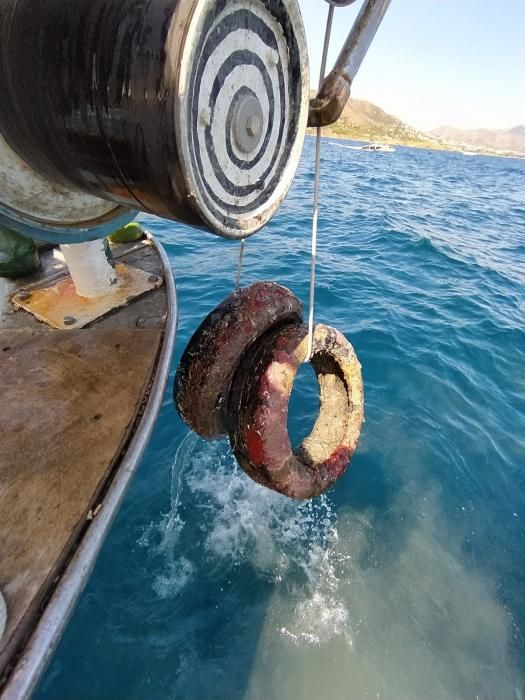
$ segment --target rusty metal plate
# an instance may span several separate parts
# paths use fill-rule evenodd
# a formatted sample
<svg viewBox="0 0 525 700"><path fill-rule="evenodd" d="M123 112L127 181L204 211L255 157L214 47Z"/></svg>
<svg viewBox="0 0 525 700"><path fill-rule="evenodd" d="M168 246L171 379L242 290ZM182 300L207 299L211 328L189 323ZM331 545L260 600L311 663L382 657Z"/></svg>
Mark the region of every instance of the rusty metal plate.
<svg viewBox="0 0 525 700"><path fill-rule="evenodd" d="M61 278L49 286L38 288L30 288L19 290L11 299L15 307L23 309L53 328L61 330L82 328L118 308L125 306L131 301L162 285L164 278L118 261L115 266L118 277L118 281L111 293L102 297L92 298L81 297L77 294L70 275Z"/></svg>

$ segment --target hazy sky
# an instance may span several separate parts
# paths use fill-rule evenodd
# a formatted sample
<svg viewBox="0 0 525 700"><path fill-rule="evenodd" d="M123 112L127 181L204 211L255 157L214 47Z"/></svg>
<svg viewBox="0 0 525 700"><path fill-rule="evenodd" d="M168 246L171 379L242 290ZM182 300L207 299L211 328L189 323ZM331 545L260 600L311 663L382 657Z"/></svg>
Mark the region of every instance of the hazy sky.
<svg viewBox="0 0 525 700"><path fill-rule="evenodd" d="M443 125L471 128L481 127L503 128L525 123L525 0L505 0L501 3L482 0L393 0L354 83L353 96L369 100L417 128L424 130ZM299 0L309 43L312 85L317 85L327 9L328 5L322 0ZM332 66L362 1L358 0L349 7L335 10L328 66Z"/></svg>

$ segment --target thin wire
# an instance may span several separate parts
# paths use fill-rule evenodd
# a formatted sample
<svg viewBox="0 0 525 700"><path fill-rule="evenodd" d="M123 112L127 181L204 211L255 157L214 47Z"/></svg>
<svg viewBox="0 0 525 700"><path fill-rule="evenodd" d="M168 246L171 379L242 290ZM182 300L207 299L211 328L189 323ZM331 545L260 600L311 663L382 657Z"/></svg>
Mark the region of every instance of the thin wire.
<svg viewBox="0 0 525 700"><path fill-rule="evenodd" d="M235 290L238 290L240 287L240 283L242 267L243 260L245 248L245 239L241 239L240 244L238 262L237 271L236 275Z"/></svg>
<svg viewBox="0 0 525 700"><path fill-rule="evenodd" d="M314 318L315 296L315 283L317 243L318 206L319 200L320 164L321 127L317 126L316 130L315 161L313 199L313 212L311 242L310 294L309 299L308 340L307 352L305 361L309 362L311 357L313 344ZM321 89L325 74L328 49L330 38L334 9L334 5L329 5L326 26L320 73L319 86L319 90Z"/></svg>

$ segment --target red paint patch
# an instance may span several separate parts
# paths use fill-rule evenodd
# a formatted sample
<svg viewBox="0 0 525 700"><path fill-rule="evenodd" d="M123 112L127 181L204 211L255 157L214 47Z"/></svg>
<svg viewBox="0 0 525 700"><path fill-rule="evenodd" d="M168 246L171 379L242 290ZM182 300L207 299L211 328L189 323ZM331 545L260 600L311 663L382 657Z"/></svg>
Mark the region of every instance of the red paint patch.
<svg viewBox="0 0 525 700"><path fill-rule="evenodd" d="M285 365L295 372L297 368L297 364L290 353L283 350L277 350L273 355L272 361L277 363Z"/></svg>
<svg viewBox="0 0 525 700"><path fill-rule="evenodd" d="M264 446L261 436L254 430L250 428L246 428L244 435L246 445L249 459L254 465L259 466L264 464L265 455Z"/></svg>
<svg viewBox="0 0 525 700"><path fill-rule="evenodd" d="M332 454L331 456L320 465L326 472L329 476L330 480L334 481L342 475L348 464L352 455L352 450L343 446L339 446Z"/></svg>

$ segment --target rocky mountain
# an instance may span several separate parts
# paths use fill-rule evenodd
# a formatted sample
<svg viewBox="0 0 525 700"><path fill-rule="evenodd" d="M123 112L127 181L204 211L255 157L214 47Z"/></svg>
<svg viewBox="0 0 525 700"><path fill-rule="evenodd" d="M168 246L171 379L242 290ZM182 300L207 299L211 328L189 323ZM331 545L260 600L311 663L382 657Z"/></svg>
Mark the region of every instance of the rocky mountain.
<svg viewBox="0 0 525 700"><path fill-rule="evenodd" d="M425 147L440 148L439 141L433 137L418 131L394 116L387 113L375 104L363 100L351 98L345 107L341 116L337 123L323 130L323 134L367 141L380 141L386 143L402 144Z"/></svg>
<svg viewBox="0 0 525 700"><path fill-rule="evenodd" d="M480 129L469 131L444 126L427 133L418 131L398 118L386 112L373 103L363 100L351 98L337 123L323 129L323 135L365 141L372 141L444 150L462 150L466 147L485 153L496 155L525 154L525 126L521 125L510 129L498 130Z"/></svg>
<svg viewBox="0 0 525 700"><path fill-rule="evenodd" d="M525 154L525 125L519 125L512 128L506 129L486 129L464 130L453 127L446 126L440 127L429 132L431 136L437 137L450 143L504 151L513 151Z"/></svg>

